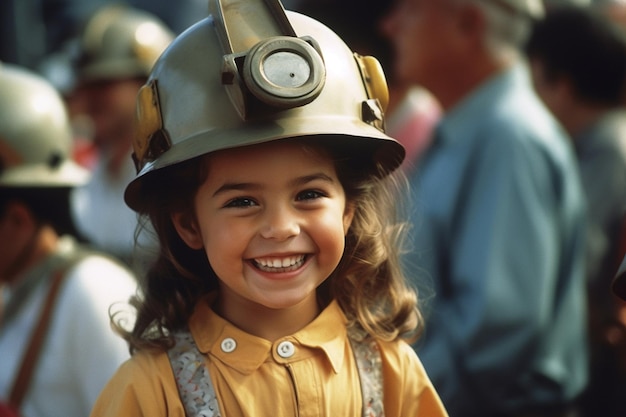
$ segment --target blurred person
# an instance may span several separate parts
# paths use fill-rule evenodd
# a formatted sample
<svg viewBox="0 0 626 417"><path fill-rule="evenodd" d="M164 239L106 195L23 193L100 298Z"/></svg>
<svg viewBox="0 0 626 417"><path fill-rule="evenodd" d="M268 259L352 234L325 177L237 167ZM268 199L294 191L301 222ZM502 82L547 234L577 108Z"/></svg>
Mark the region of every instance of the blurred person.
<svg viewBox="0 0 626 417"><path fill-rule="evenodd" d="M157 58L173 38L173 33L155 16L140 10L114 4L98 10L86 23L80 37L80 51L76 65L77 85L71 97L76 113L82 111L90 120L93 131L93 143L97 150L97 159L90 182L73 193L73 209L79 230L90 240L95 247L117 256L139 270L143 268L144 257L150 257L150 242L146 241L141 250L135 248L136 215L123 202L123 190L136 173L131 156L132 142L135 126L135 99Z"/></svg>
<svg viewBox="0 0 626 417"><path fill-rule="evenodd" d="M452 417L568 416L575 412L576 402L587 383L587 348L584 273L585 214L584 199L573 153L561 127L534 93L521 50L534 20L544 15L541 0L400 0L384 25L395 46L395 76L428 88L443 106L444 114L431 144L412 179L415 230L412 251L406 258L407 267L423 292L433 286L424 338L415 347Z"/></svg>
<svg viewBox="0 0 626 417"><path fill-rule="evenodd" d="M626 389L626 370L618 366L618 356L626 354L623 343L615 345L611 336L614 332L619 305L609 291L614 272L621 260L620 242L626 207L626 111L624 107L624 94L626 86L626 31L614 23L600 10L587 7L563 7L553 9L544 20L537 24L527 46L527 53L531 62L534 85L539 95L568 132L576 151L588 208L587 265L586 271L589 301L590 320L589 324L592 346L590 385L584 403L585 415L615 417L626 415L626 405L623 400L623 394Z"/></svg>
<svg viewBox="0 0 626 417"><path fill-rule="evenodd" d="M321 21L339 34L356 53L375 56L381 62L389 87L389 103L385 112L385 121L386 133L398 140L405 147L407 155L403 164L405 170L410 171L416 165L417 161L430 141L433 128L439 119L441 113L441 109L435 98L426 90L419 86L403 82L395 77L392 71L393 59L390 42L384 35L382 25L384 16L389 12L391 3L377 0L300 0L294 10L305 14Z"/></svg>
<svg viewBox="0 0 626 417"><path fill-rule="evenodd" d="M110 257L88 250L78 243L70 215L69 194L71 189L87 180L88 173L70 160L71 133L63 101L55 89L40 76L21 67L0 63L0 402L8 404L22 415L30 417L86 416L104 385L121 363L129 357L127 345L110 329L109 308L116 302L125 302L135 293L136 281L129 271Z"/></svg>

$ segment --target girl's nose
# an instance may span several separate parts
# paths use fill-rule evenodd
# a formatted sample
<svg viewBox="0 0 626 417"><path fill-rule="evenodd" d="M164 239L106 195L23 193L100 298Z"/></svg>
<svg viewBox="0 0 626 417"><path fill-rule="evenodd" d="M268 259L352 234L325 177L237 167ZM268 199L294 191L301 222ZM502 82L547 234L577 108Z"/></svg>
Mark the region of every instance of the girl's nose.
<svg viewBox="0 0 626 417"><path fill-rule="evenodd" d="M262 222L260 233L263 238L279 241L283 241L300 234L300 228L298 220L298 216L294 214L292 208L280 207L268 207L265 211Z"/></svg>

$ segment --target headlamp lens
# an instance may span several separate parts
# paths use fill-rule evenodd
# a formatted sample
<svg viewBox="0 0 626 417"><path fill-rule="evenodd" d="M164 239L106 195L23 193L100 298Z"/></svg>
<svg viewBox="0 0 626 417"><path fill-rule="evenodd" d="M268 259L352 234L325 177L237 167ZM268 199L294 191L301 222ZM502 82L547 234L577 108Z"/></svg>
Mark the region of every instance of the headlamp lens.
<svg viewBox="0 0 626 417"><path fill-rule="evenodd" d="M300 55L294 52L284 51L278 51L266 57L262 65L262 70L265 77L268 81L278 87L291 88L295 88L300 87L306 83L309 79L311 74L311 68L309 62Z"/></svg>

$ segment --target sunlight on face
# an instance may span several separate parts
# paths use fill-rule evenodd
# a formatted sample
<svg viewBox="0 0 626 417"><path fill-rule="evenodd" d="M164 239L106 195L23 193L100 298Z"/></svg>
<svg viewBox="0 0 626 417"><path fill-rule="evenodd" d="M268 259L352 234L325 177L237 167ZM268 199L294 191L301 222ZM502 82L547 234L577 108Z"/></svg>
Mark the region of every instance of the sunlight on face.
<svg viewBox="0 0 626 417"><path fill-rule="evenodd" d="M212 267L220 281L222 304L237 305L238 311L253 308L283 309L288 308L309 309L317 303L315 290L336 268L343 254L346 234L352 218L352 211L346 209L346 198L331 157L321 150L292 141L286 141L252 146L218 152L208 157L209 175L197 194L194 202L198 228L202 243Z"/></svg>

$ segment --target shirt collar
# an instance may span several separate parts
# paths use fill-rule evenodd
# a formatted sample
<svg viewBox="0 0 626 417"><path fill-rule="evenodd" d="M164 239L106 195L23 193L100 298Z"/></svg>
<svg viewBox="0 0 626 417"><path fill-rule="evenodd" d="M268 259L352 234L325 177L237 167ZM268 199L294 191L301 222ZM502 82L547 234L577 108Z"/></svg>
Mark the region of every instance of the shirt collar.
<svg viewBox="0 0 626 417"><path fill-rule="evenodd" d="M343 365L347 340L346 318L336 301L331 302L320 314L317 318L299 331L291 335L272 342L245 332L221 317L210 308L210 298L199 302L189 322L189 329L200 351L211 356L242 373L249 374L256 370L271 357L279 344L283 341L289 341L295 345L296 354L284 362L302 360L321 349L336 374ZM236 346L231 352L225 351L224 346L225 341L230 342L234 341Z"/></svg>

